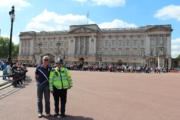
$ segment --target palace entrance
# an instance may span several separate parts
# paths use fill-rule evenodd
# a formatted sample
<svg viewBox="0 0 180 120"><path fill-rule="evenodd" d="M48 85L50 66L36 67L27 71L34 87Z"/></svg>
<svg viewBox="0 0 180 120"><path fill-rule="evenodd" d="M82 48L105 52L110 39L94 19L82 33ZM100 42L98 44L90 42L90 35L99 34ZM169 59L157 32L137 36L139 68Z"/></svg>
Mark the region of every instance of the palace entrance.
<svg viewBox="0 0 180 120"><path fill-rule="evenodd" d="M157 67L158 66L158 62L157 57L151 56L146 59L146 64L147 62L148 67Z"/></svg>
<svg viewBox="0 0 180 120"><path fill-rule="evenodd" d="M117 65L122 66L122 60L118 60Z"/></svg>
<svg viewBox="0 0 180 120"><path fill-rule="evenodd" d="M49 63L52 64L53 63L54 65L55 61L55 56L54 56L51 54L47 53L41 56L41 61L44 56L49 56Z"/></svg>
<svg viewBox="0 0 180 120"><path fill-rule="evenodd" d="M80 60L78 61L84 63L84 59L85 58L81 57L77 60Z"/></svg>

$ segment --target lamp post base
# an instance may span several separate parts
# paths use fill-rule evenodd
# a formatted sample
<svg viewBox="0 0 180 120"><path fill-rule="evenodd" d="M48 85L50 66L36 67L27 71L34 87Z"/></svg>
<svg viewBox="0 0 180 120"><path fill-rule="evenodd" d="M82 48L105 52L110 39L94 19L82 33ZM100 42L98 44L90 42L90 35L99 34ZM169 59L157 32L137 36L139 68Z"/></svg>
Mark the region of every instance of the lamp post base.
<svg viewBox="0 0 180 120"><path fill-rule="evenodd" d="M11 63L11 58L12 57L8 56L8 62Z"/></svg>

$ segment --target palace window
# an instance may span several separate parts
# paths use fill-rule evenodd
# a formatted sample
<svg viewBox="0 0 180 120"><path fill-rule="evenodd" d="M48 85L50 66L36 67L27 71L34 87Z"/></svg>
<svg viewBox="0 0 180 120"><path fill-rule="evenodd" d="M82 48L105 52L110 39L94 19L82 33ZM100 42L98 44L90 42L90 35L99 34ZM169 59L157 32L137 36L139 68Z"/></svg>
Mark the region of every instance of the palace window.
<svg viewBox="0 0 180 120"><path fill-rule="evenodd" d="M75 51L75 54L78 54L77 48Z"/></svg>
<svg viewBox="0 0 180 120"><path fill-rule="evenodd" d="M107 55L108 55L108 51L105 51L104 54Z"/></svg>
<svg viewBox="0 0 180 120"><path fill-rule="evenodd" d="M126 55L129 55L129 49L126 49Z"/></svg>
<svg viewBox="0 0 180 120"><path fill-rule="evenodd" d="M115 46L115 41L112 41L112 46Z"/></svg>
<svg viewBox="0 0 180 120"><path fill-rule="evenodd" d="M76 41L76 46L80 45L79 44L79 41Z"/></svg>
<svg viewBox="0 0 180 120"><path fill-rule="evenodd" d="M165 49L164 51L164 55L167 55L167 51Z"/></svg>
<svg viewBox="0 0 180 120"><path fill-rule="evenodd" d="M151 50L151 56L155 55L154 54L154 50Z"/></svg>
<svg viewBox="0 0 180 120"><path fill-rule="evenodd" d="M119 55L122 55L122 51L120 49L119 51Z"/></svg>
<svg viewBox="0 0 180 120"><path fill-rule="evenodd" d="M156 40L156 44L159 45L160 45L160 40Z"/></svg>
<svg viewBox="0 0 180 120"><path fill-rule="evenodd" d="M134 49L133 51L133 55L136 56L137 54L137 50Z"/></svg>
<svg viewBox="0 0 180 120"><path fill-rule="evenodd" d="M98 41L98 46L101 46L101 41Z"/></svg>
<svg viewBox="0 0 180 120"><path fill-rule="evenodd" d="M122 41L119 41L119 46L122 46Z"/></svg>
<svg viewBox="0 0 180 120"><path fill-rule="evenodd" d="M151 40L150 43L152 45L154 45L154 40Z"/></svg>
<svg viewBox="0 0 180 120"><path fill-rule="evenodd" d="M141 40L141 46L144 46L144 40Z"/></svg>
<svg viewBox="0 0 180 120"><path fill-rule="evenodd" d="M87 48L86 52L87 56L89 54L89 50Z"/></svg>
<svg viewBox="0 0 180 120"><path fill-rule="evenodd" d="M167 44L167 40L163 40L163 45L166 46Z"/></svg>
<svg viewBox="0 0 180 120"><path fill-rule="evenodd" d="M115 51L113 49L111 55L115 55Z"/></svg>
<svg viewBox="0 0 180 120"><path fill-rule="evenodd" d="M82 39L81 44L82 45L84 45L84 41Z"/></svg>
<svg viewBox="0 0 180 120"><path fill-rule="evenodd" d="M106 39L105 43L105 46L108 46L108 41Z"/></svg>
<svg viewBox="0 0 180 120"><path fill-rule="evenodd" d="M84 50L81 50L81 54L84 55Z"/></svg>
<svg viewBox="0 0 180 120"><path fill-rule="evenodd" d="M62 41L60 46L64 46L64 41Z"/></svg>
<svg viewBox="0 0 180 120"><path fill-rule="evenodd" d="M137 46L137 42L138 41L134 40L134 46Z"/></svg>
<svg viewBox="0 0 180 120"><path fill-rule="evenodd" d="M127 39L126 43L126 46L129 46L129 41Z"/></svg>

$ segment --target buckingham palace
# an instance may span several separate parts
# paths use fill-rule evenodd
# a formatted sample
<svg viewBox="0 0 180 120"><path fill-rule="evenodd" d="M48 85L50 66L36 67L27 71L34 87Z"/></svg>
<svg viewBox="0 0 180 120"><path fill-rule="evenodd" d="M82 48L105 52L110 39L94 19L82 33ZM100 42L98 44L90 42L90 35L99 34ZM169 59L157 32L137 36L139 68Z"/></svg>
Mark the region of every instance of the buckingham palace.
<svg viewBox="0 0 180 120"><path fill-rule="evenodd" d="M171 66L171 34L172 30L171 25L150 25L142 26L134 28L99 28L99 26L95 24L89 24L85 25L71 25L67 31L44 31L38 32L32 31L20 32L20 39L18 61L29 63L33 63L40 64L41 60L44 55L48 55L50 58L50 63L54 63L58 57L64 59L65 63L77 63L82 61L86 64L98 64L100 63L106 65L112 64L112 63L120 65L141 65L146 64L149 66L158 66L158 59L159 47L161 44L164 58L164 65L166 62L169 67Z"/></svg>

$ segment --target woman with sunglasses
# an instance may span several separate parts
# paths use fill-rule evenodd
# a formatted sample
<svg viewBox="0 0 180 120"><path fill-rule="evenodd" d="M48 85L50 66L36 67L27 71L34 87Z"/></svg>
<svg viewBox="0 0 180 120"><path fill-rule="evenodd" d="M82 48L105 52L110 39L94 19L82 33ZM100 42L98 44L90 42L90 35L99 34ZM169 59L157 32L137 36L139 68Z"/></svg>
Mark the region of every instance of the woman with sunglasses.
<svg viewBox="0 0 180 120"><path fill-rule="evenodd" d="M49 58L48 56L44 56L42 60L42 65L40 65L36 68L35 75L35 79L37 83L37 95L38 99L37 103L38 107L38 117L41 118L42 116L43 111L43 107L42 103L43 95L44 93L45 103L45 108L46 116L50 117L50 95L49 84L48 79L49 81L49 75L51 70L51 66L50 68L48 64L49 62Z"/></svg>

